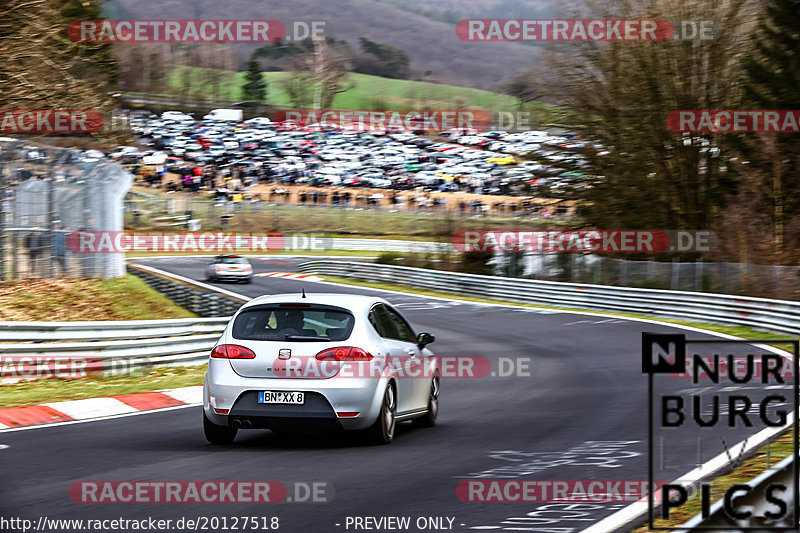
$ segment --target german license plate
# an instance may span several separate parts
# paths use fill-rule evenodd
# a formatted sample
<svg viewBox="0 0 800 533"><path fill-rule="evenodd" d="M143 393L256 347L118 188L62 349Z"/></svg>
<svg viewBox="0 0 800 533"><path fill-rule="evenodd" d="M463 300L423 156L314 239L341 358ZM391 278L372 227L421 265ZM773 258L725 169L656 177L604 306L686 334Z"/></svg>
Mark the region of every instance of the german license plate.
<svg viewBox="0 0 800 533"><path fill-rule="evenodd" d="M304 403L304 392L284 391L261 391L259 394L258 403L271 404L296 404L300 405Z"/></svg>

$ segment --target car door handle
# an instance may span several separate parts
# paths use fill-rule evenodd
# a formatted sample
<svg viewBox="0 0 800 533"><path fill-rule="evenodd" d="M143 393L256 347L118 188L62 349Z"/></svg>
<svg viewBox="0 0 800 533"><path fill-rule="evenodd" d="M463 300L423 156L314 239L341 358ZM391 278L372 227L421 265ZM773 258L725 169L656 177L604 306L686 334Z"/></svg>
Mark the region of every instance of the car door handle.
<svg viewBox="0 0 800 533"><path fill-rule="evenodd" d="M407 354L411 356L415 356L416 355L416 351L413 349L409 348L405 350Z"/></svg>

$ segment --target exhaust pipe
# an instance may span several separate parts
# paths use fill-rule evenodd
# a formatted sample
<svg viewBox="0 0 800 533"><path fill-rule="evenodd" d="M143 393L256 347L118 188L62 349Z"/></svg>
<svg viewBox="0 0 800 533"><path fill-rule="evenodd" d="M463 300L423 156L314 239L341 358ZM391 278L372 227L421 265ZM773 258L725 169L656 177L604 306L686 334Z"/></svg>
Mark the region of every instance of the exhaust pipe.
<svg viewBox="0 0 800 533"><path fill-rule="evenodd" d="M243 428L243 424L241 420L239 419L233 419L230 424L230 426L234 429L241 429Z"/></svg>
<svg viewBox="0 0 800 533"><path fill-rule="evenodd" d="M251 420L247 419L243 419L241 423L243 429L251 429L253 428L253 424Z"/></svg>

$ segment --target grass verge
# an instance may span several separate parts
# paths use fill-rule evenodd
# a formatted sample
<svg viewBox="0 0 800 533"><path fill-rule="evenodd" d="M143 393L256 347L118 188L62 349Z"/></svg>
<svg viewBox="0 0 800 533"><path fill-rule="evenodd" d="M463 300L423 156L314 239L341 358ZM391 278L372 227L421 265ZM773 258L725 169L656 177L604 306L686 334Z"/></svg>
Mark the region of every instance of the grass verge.
<svg viewBox="0 0 800 533"><path fill-rule="evenodd" d="M107 280L85 279L40 279L0 283L0 320L11 321L144 320L174 318L192 318L198 316L177 305L135 276L129 274L121 278ZM133 375L98 378L25 380L0 384L0 407L31 405L47 402L113 395L200 384L205 371L204 367L169 367L144 370Z"/></svg>
<svg viewBox="0 0 800 533"><path fill-rule="evenodd" d="M197 317L197 315L179 306L135 276L126 273L124 277L106 280L88 279L35 279L0 283L0 321L75 321L98 320L138 320Z"/></svg>

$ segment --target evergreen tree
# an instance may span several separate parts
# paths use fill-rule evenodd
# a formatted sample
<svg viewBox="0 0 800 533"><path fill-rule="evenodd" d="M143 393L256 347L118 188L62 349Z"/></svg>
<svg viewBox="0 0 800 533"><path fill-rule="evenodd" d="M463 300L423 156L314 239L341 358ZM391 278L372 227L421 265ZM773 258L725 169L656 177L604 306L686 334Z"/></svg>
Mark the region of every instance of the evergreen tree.
<svg viewBox="0 0 800 533"><path fill-rule="evenodd" d="M259 63L254 53L250 58L247 71L245 77L245 82L242 88L242 98L247 101L262 102L266 101L267 88L267 84L262 76Z"/></svg>
<svg viewBox="0 0 800 533"><path fill-rule="evenodd" d="M410 73L410 60L407 54L399 48L386 44L378 43L362 37L358 39L364 55L357 58L355 71L368 74L400 79L405 79L409 77Z"/></svg>
<svg viewBox="0 0 800 533"><path fill-rule="evenodd" d="M756 35L755 53L745 61L745 71L748 77L744 95L754 109L771 110L796 110L800 109L800 19L800 0L766 0L763 16ZM768 133L755 136L749 135L745 137L744 151L752 166L763 178L761 189L765 208L760 211L769 215L773 242L777 251L788 244L800 246L800 230L795 229L792 235L787 233L792 224L792 218L800 208L800 197L797 193L800 188L800 137L795 133Z"/></svg>
<svg viewBox="0 0 800 533"><path fill-rule="evenodd" d="M74 48L72 53L87 60L104 75L109 86L115 86L119 78L119 70L118 63L113 53L113 43L98 43L84 42ZM65 28L72 22L80 20L102 20L108 18L103 15L102 5L108 0L49 0L57 8L64 21Z"/></svg>

